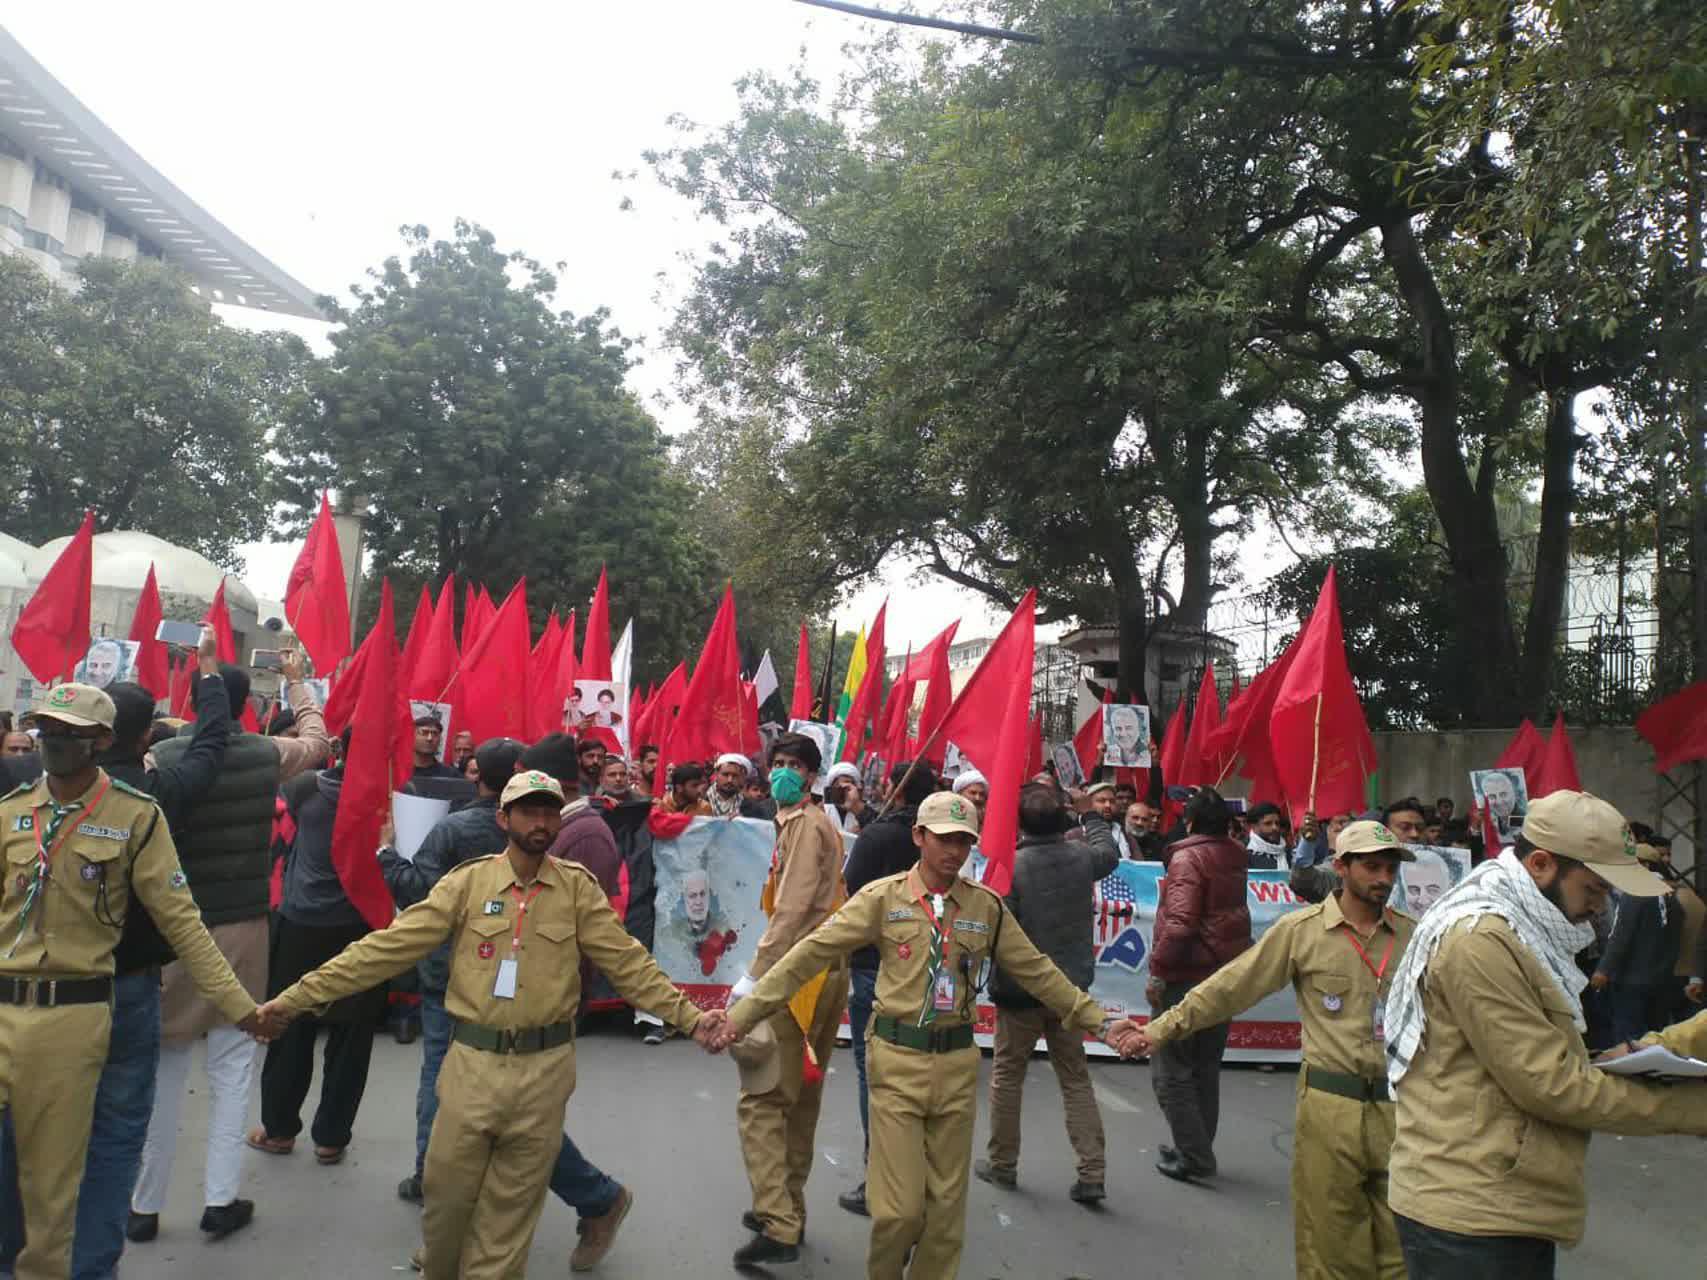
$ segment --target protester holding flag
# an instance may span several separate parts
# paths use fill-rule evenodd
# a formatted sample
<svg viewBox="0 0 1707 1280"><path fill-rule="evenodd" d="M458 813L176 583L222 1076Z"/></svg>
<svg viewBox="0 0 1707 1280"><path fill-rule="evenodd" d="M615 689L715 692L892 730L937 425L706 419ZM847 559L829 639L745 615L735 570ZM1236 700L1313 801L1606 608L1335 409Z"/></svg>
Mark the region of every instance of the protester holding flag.
<svg viewBox="0 0 1707 1280"><path fill-rule="evenodd" d="M1035 948L996 895L959 875L979 830L977 812L963 797L937 792L921 803L913 833L920 860L912 870L871 882L819 928L804 937L730 1011L728 1024L712 1041L723 1046L776 1019L797 991L859 947L877 947L881 956L871 1033L871 1153L867 1195L873 1223L866 1272L874 1280L935 1280L956 1275L962 1250L980 1055L973 1040L978 974L992 960L1067 1025L1102 1038L1125 1057L1137 1051L1137 1025L1106 1018L1099 1004L1078 988Z"/></svg>
<svg viewBox="0 0 1707 1280"><path fill-rule="evenodd" d="M302 654L287 649L282 660L282 692L297 718L298 738L261 736L233 723L225 760L210 792L187 817L178 850L184 874L214 940L251 997L262 998L267 990L272 832L279 784L321 763L329 748L324 721L305 682ZM206 1068L210 1098L202 1229L217 1238L248 1224L255 1206L240 1196L246 1119L255 1058L255 1043L230 1027L217 1008L197 994L190 975L180 963L164 971L162 994L162 1045L157 1092L132 1210L145 1222L163 1210L178 1138L178 1118L195 1040L207 1036ZM239 720L248 703L248 673L224 663L220 669L232 720ZM179 764L193 741L192 727L153 749L159 769Z"/></svg>
<svg viewBox="0 0 1707 1280"><path fill-rule="evenodd" d="M742 1089L737 1111L741 1147L752 1190L752 1209L743 1219L754 1237L734 1254L737 1267L796 1259L805 1216L804 1189L813 1164L814 1143L826 1069L847 1002L848 975L839 959L816 976L803 998L770 1019L780 1066L774 1086L759 1093ZM820 749L810 737L790 733L777 738L770 753L772 797L777 801L777 839L761 903L769 921L747 972L730 991L731 1004L743 997L796 943L823 923L846 897L842 879L844 843L822 808L810 802L810 788L822 765Z"/></svg>

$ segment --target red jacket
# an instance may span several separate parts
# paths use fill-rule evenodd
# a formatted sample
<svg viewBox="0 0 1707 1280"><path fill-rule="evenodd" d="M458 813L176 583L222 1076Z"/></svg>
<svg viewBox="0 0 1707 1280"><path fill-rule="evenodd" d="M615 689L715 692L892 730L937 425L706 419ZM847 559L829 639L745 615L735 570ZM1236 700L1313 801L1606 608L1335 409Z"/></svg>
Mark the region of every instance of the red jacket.
<svg viewBox="0 0 1707 1280"><path fill-rule="evenodd" d="M1192 983L1202 980L1252 946L1251 921L1247 900L1247 849L1227 837L1189 836L1172 846L1160 893L1150 956L1150 970L1155 977L1169 983Z"/></svg>

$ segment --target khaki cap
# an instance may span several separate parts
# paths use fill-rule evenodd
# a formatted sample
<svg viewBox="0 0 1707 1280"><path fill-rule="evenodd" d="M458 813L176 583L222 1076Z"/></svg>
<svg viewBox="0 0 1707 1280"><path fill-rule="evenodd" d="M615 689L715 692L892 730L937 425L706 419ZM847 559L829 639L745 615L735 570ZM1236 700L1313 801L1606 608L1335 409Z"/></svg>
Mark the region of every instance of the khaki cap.
<svg viewBox="0 0 1707 1280"><path fill-rule="evenodd" d="M90 685L75 683L64 683L48 691L44 704L33 713L38 718L49 718L80 727L99 727L111 730L115 720L115 705L109 695L102 690Z"/></svg>
<svg viewBox="0 0 1707 1280"><path fill-rule="evenodd" d="M962 796L947 792L936 792L925 799L919 807L916 824L940 835L962 833L977 837L979 833L979 818L976 806Z"/></svg>
<svg viewBox="0 0 1707 1280"><path fill-rule="evenodd" d="M1416 861L1416 854L1405 846L1384 823L1372 820L1363 820L1348 824L1339 834L1335 842L1336 857L1371 853L1389 855L1408 862Z"/></svg>
<svg viewBox="0 0 1707 1280"><path fill-rule="evenodd" d="M551 796L561 805L564 801L564 794L561 785L549 774L536 770L528 770L514 774L506 784L500 798L500 808L506 808L518 800L536 794L545 794Z"/></svg>
<svg viewBox="0 0 1707 1280"><path fill-rule="evenodd" d="M767 1019L759 1022L741 1039L731 1043L728 1051L738 1067L741 1089L748 1094L763 1094L774 1090L780 1082L780 1049L771 1025Z"/></svg>
<svg viewBox="0 0 1707 1280"><path fill-rule="evenodd" d="M1638 859L1636 843L1623 816L1606 801L1585 792L1560 790L1530 802L1522 827L1522 835L1533 847L1584 863L1615 889L1635 897L1659 897L1666 892L1665 882L1642 866Z"/></svg>

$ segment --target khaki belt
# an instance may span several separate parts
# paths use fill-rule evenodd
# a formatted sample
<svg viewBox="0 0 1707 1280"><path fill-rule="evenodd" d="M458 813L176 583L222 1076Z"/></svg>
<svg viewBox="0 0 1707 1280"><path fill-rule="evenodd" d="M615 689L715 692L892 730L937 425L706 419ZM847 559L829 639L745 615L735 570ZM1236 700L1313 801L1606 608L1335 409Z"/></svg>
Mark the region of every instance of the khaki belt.
<svg viewBox="0 0 1707 1280"><path fill-rule="evenodd" d="M475 1024L458 1022L453 1032L453 1039L474 1049L501 1054L531 1054L554 1048L574 1041L574 1027L572 1022L563 1022L542 1027L503 1030Z"/></svg>
<svg viewBox="0 0 1707 1280"><path fill-rule="evenodd" d="M1386 1103L1391 1100L1387 1079L1370 1079L1357 1075L1327 1071L1317 1067L1305 1065L1305 1081L1307 1087L1357 1101Z"/></svg>
<svg viewBox="0 0 1707 1280"><path fill-rule="evenodd" d="M906 1024L886 1015L878 1015L872 1019L872 1035L896 1045L927 1053L945 1053L972 1047L974 1041L972 1024L962 1024L946 1027L919 1027Z"/></svg>
<svg viewBox="0 0 1707 1280"><path fill-rule="evenodd" d="M114 980L110 977L59 980L53 979L24 979L7 977L0 979L0 1004L18 1006L50 1007L111 1002Z"/></svg>

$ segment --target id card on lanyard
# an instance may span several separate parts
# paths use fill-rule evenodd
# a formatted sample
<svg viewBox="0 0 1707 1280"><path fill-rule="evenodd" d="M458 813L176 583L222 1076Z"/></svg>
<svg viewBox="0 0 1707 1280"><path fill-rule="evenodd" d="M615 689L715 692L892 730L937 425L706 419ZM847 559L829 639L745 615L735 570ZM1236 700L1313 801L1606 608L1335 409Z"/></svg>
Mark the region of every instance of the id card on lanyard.
<svg viewBox="0 0 1707 1280"><path fill-rule="evenodd" d="M500 999L514 999L517 991L518 958L521 931L528 907L544 886L536 883L530 892L524 896L520 887L512 885L511 890L517 902L518 909L510 945L510 954L500 961L495 980L493 996Z"/></svg>
<svg viewBox="0 0 1707 1280"><path fill-rule="evenodd" d="M945 910L941 893L934 895L936 910L922 893L918 900L931 925L933 937L929 972L931 992L929 1001L921 1012L920 1025L933 1021L938 1014L954 1012L957 1006L955 978L947 962L948 942L952 932L953 920L957 910Z"/></svg>
<svg viewBox="0 0 1707 1280"><path fill-rule="evenodd" d="M1370 1014L1372 1040L1378 1044L1385 1042L1384 1013L1388 985L1384 978L1397 941L1396 936L1391 937L1378 967L1373 963L1352 929L1347 925L1347 935L1365 967L1376 978L1377 986L1372 1002Z"/></svg>

